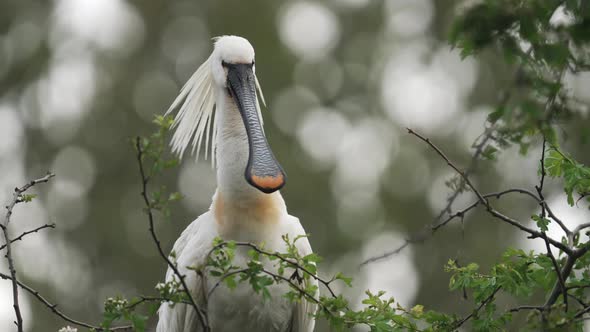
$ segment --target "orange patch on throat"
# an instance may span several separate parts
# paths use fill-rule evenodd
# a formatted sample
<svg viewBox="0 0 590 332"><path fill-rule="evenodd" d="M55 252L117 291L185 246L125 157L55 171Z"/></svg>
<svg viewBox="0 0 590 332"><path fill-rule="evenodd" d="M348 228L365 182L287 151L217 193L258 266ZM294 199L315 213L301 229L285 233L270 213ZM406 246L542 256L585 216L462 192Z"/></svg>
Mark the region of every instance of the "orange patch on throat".
<svg viewBox="0 0 590 332"><path fill-rule="evenodd" d="M219 227L220 235L225 235L233 229L237 227L246 227L258 224L270 224L278 222L281 214L281 200L280 195L276 194L268 195L259 195L257 198L245 203L237 201L227 200L218 190L213 201L211 210L214 216L215 220Z"/></svg>
<svg viewBox="0 0 590 332"><path fill-rule="evenodd" d="M259 187L267 189L273 189L280 188L284 183L284 176L280 173L276 176L265 176L259 177L261 176L252 175L251 178L252 182L256 184Z"/></svg>

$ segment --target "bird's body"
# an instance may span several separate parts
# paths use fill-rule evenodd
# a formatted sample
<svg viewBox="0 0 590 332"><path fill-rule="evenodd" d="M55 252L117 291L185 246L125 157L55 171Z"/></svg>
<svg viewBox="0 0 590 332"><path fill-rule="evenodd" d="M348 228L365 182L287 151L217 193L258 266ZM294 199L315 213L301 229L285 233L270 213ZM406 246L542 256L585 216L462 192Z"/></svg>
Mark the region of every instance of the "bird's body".
<svg viewBox="0 0 590 332"><path fill-rule="evenodd" d="M175 151L182 153L192 138L196 145L200 145L202 135L209 132L208 126L212 125L213 139L211 151L217 162L217 177L218 187L209 211L200 216L185 229L174 245L178 268L183 275L195 301L206 310L211 332L237 331L309 332L313 330L314 322L311 316L315 311L315 306L304 300L294 304L283 296L290 288L286 285L273 285L268 288L271 296L266 300L246 283L240 283L236 289L230 289L222 284L215 286L218 280L205 274L203 278L187 268L203 265L216 237L259 245L264 244L265 250L283 252L287 249L282 237L285 233L292 239L305 233L298 219L288 214L284 200L278 191L285 181L285 175L269 148L261 128L260 110L256 99L255 90L258 83L254 75L254 53L250 44L243 38L225 35L217 40L213 54L191 79L179 97L186 99L176 120L177 131L173 140ZM192 307L186 304L169 305L164 303L159 310L158 332L202 332L202 327L197 314ZM248 259L246 248L237 247L233 265L243 266ZM302 256L312 252L307 238L301 238L295 244ZM212 103L213 99L216 107L215 124L202 117L211 115L212 110L207 109ZM169 269L166 277L167 281L173 280L175 274ZM272 271L276 268L267 260L264 267ZM190 113L196 109L205 113L198 115ZM199 127L199 121L206 121L204 127ZM173 108L180 103L177 98ZM198 123L186 123L191 120Z"/></svg>

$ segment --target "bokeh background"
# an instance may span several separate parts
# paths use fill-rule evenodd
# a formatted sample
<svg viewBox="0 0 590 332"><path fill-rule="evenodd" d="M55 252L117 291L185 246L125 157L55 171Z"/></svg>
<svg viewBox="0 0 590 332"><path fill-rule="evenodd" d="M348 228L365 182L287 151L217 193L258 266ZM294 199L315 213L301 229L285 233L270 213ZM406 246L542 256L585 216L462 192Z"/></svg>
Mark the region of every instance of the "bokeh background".
<svg viewBox="0 0 590 332"><path fill-rule="evenodd" d="M154 294L154 285L163 278L165 267L151 242L139 192L139 176L129 138L153 131L152 117L165 111L187 79L212 51L212 37L232 33L246 37L255 46L258 75L269 107L263 110L267 136L276 155L290 177L283 191L290 213L301 219L315 251L325 258L320 270L326 275L340 271L355 277L353 289L341 289L357 304L365 289L384 290L404 305L424 304L427 308L465 314L473 301L448 291L448 276L442 268L450 257L462 262L477 261L486 269L508 245L544 251L543 243L533 241L480 213L471 214L461 223L455 221L423 244L413 245L390 258L359 268L360 261L398 247L406 237L426 227L444 206L450 190L444 184L453 174L425 145L404 132L407 125L436 140L461 166L469 165L472 142L483 132L486 114L501 97L501 91L514 76L514 69L492 52L464 60L445 41L451 24L465 3L449 0L335 0L323 1L203 0L199 1L65 0L44 1L4 0L0 4L0 202L9 201L13 188L50 170L58 175L50 184L36 188L40 198L17 207L11 226L13 234L53 221L58 228L30 236L13 246L19 276L74 318L95 323L100 320L103 300L112 295ZM188 157L163 183L187 196L173 211L171 221L158 221L157 230L167 250L187 224L208 208L216 183L211 163ZM532 188L536 181L540 147L533 145L526 157L513 148L501 154L499 162L481 162L475 181L485 192L514 186ZM55 331L66 324L28 295L21 291L26 331ZM549 182L547 195L557 215L571 226L589 218L586 206L569 208L557 183ZM0 331L14 330L10 282L0 282ZM537 206L526 200L507 198L500 203L503 210L526 222ZM566 76L567 85L581 102L590 102L589 75ZM590 163L586 145L572 138L566 146L581 162ZM462 194L452 207L459 208L474 200L469 193ZM587 113L581 113L581 126L588 125ZM317 331L327 330L325 323L319 323ZM556 25L565 18L555 14ZM4 258L0 268L7 271Z"/></svg>

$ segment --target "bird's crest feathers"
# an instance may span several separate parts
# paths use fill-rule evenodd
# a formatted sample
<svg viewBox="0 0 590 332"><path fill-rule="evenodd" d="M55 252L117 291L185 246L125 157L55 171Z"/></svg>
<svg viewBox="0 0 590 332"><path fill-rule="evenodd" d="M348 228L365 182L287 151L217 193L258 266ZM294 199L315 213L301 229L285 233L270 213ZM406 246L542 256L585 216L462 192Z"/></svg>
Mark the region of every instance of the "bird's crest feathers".
<svg viewBox="0 0 590 332"><path fill-rule="evenodd" d="M215 165L216 140L218 128L217 123L217 117L214 113L216 102L216 88L211 67L215 56L220 53L214 51L211 56L201 65L185 84L172 104L166 112L166 116L179 107L172 126L175 131L171 141L172 151L182 158L189 145L192 145L191 154L196 151L196 159L200 156L201 147L205 144L205 160L208 156L210 147L212 164ZM257 95L256 105L259 117L262 125L261 107L258 98L265 107L266 105L258 78L255 76ZM242 38L233 36L222 36L213 38L216 45L226 37L231 38Z"/></svg>

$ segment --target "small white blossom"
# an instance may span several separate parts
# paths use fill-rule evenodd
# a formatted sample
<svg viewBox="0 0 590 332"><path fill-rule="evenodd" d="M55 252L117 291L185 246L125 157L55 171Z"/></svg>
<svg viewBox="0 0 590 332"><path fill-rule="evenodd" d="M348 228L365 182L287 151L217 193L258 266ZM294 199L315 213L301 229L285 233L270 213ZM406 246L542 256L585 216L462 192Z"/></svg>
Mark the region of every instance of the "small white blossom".
<svg viewBox="0 0 590 332"><path fill-rule="evenodd" d="M58 332L76 332L78 331L77 328L69 327L71 326L67 326L65 327L64 327L58 330Z"/></svg>

